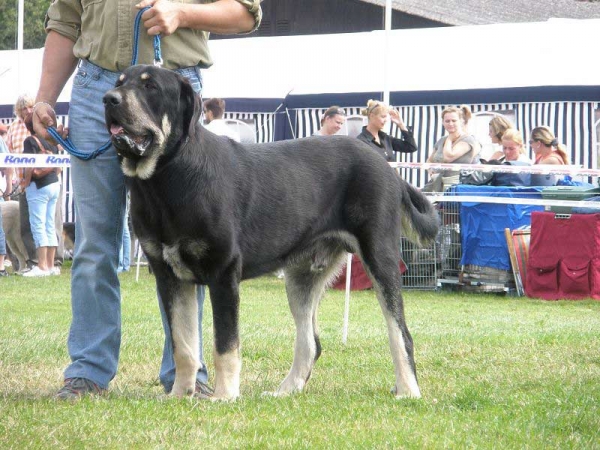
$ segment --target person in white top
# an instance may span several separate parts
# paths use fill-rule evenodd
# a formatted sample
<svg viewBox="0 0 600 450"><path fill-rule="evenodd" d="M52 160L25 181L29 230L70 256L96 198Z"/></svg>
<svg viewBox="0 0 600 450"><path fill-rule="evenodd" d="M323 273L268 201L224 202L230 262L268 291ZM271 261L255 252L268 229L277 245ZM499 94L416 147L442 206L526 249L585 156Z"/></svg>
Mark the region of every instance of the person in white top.
<svg viewBox="0 0 600 450"><path fill-rule="evenodd" d="M240 142L240 135L234 130L229 127L223 119L226 104L224 100L219 98L213 98L203 102L203 109L206 123L204 124L205 128L215 134L228 137L237 142Z"/></svg>

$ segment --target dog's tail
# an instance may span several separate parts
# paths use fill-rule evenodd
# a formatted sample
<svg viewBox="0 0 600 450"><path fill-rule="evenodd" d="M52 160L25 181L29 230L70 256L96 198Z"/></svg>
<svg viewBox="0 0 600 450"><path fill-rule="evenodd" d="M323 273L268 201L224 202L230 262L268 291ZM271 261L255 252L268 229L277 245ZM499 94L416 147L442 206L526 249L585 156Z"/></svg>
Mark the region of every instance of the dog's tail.
<svg viewBox="0 0 600 450"><path fill-rule="evenodd" d="M401 204L403 212L401 218L403 235L412 242L422 247L427 245L433 241L436 237L439 229L439 217L437 211L427 197L416 188L404 180L400 178Z"/></svg>

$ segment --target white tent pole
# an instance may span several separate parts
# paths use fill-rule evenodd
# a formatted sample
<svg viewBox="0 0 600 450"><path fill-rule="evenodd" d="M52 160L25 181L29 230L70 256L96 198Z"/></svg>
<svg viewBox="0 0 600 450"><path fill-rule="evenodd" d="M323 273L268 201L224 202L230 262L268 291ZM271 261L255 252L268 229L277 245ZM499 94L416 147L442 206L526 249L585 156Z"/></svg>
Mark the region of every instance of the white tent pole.
<svg viewBox="0 0 600 450"><path fill-rule="evenodd" d="M139 277L141 258L142 250L139 241L137 241L136 244L137 259L136 266L136 277L135 279L137 283L139 281Z"/></svg>
<svg viewBox="0 0 600 450"><path fill-rule="evenodd" d="M386 0L385 11L385 24L384 67L383 99L384 103L389 105L390 101L389 81L390 77L389 71L390 51L390 33L392 26L392 0Z"/></svg>
<svg viewBox="0 0 600 450"><path fill-rule="evenodd" d="M346 344L348 335L349 315L350 302L351 280L351 273L352 253L348 253L347 257L346 278L345 304L344 312L343 327L343 333L342 340L343 344Z"/></svg>
<svg viewBox="0 0 600 450"><path fill-rule="evenodd" d="M24 9L24 0L18 0L18 10L17 14L18 18L17 43L18 57L17 71L18 75L17 80L18 86L18 90L17 94L20 95L22 94L22 85L21 87L23 77L21 76L22 72L22 59L23 49Z"/></svg>

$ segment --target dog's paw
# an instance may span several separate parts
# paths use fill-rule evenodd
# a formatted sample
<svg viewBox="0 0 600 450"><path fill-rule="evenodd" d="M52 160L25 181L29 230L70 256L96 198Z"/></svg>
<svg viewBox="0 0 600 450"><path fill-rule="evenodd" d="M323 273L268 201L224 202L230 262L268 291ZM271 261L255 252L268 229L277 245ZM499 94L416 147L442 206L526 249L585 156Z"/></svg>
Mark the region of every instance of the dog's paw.
<svg viewBox="0 0 600 450"><path fill-rule="evenodd" d="M415 392L405 391L398 393L398 390L396 386L393 386L390 391L391 394L397 399L407 399L405 398L419 399L421 398L421 394L419 389L417 388Z"/></svg>
<svg viewBox="0 0 600 450"><path fill-rule="evenodd" d="M282 396L281 394L275 391L263 391L261 394L262 397L278 397Z"/></svg>
<svg viewBox="0 0 600 450"><path fill-rule="evenodd" d="M214 392L210 398L210 400L214 401L223 402L235 402L240 396L239 389L235 389L230 391L223 389L216 388Z"/></svg>
<svg viewBox="0 0 600 450"><path fill-rule="evenodd" d="M298 394L302 392L302 390L300 389L288 390L284 390L280 389L276 391L265 391L260 394L264 397L286 397L292 395Z"/></svg>
<svg viewBox="0 0 600 450"><path fill-rule="evenodd" d="M217 397L213 396L207 399L211 401L212 402L229 403L233 403L237 401L240 396L232 397Z"/></svg>

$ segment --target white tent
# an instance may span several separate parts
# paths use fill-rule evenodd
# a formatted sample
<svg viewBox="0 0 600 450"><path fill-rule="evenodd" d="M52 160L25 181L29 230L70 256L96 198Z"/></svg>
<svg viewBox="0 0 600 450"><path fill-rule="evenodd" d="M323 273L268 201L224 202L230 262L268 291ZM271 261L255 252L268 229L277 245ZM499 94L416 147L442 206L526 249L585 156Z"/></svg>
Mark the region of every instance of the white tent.
<svg viewBox="0 0 600 450"><path fill-rule="evenodd" d="M389 74L389 91L416 91L568 85L599 85L600 60L594 53L595 35L600 27L600 20L566 20L554 19L547 22L396 30L390 32L389 55L385 58L384 31L330 35L295 36L274 38L264 37L259 38L213 41L210 46L216 62L212 68L205 72L205 97L281 97L290 91L296 95L322 93L371 92L382 91L386 61Z"/></svg>
<svg viewBox="0 0 600 450"><path fill-rule="evenodd" d="M600 60L594 52L595 34L600 27L600 19L580 20L552 19L546 22L395 30L390 32L389 55L385 55L385 31L343 34L276 37L256 37L240 39L215 40L210 43L215 62L213 67L204 72L204 97L261 99L266 98L284 98L290 91L295 95L326 93L381 92L384 86L385 69L389 72L388 87L390 91L425 91L538 86L586 86L599 84ZM0 105L12 105L20 93L35 93L40 77L42 49L23 51L20 65L17 51L0 51ZM70 82L59 99L66 103L70 95Z"/></svg>
<svg viewBox="0 0 600 450"><path fill-rule="evenodd" d="M13 106L20 94L29 94L34 98L38 87L41 74L41 69L43 49L37 49L23 50L21 56L17 50L5 51L0 51L0 106L7 105ZM66 87L63 91L59 98L59 102L68 102L70 98L71 85L72 79L70 79Z"/></svg>

